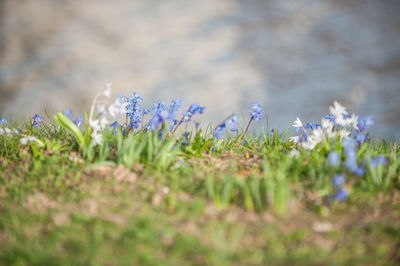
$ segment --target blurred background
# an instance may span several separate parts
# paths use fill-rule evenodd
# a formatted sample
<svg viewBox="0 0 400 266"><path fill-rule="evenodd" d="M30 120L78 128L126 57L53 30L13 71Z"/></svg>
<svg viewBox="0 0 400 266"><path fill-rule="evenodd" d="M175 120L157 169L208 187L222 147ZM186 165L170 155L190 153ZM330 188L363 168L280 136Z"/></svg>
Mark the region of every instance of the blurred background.
<svg viewBox="0 0 400 266"><path fill-rule="evenodd" d="M350 111L360 115L374 115L375 123L372 132L378 137L400 136L400 1L396 0L268 0L204 0L200 1L178 0L163 1L155 0L81 0L0 0L0 117L25 118L36 113L44 114L44 107L53 112L69 108L81 114L83 102L89 103L106 82L113 82L114 94L138 91L144 96L146 103L182 98L186 104L197 102L208 107L204 117L215 124L233 112L244 116L253 100L262 103L268 115L269 126L284 129L298 116L304 121L318 122L328 111L328 106L335 100L342 102Z"/></svg>

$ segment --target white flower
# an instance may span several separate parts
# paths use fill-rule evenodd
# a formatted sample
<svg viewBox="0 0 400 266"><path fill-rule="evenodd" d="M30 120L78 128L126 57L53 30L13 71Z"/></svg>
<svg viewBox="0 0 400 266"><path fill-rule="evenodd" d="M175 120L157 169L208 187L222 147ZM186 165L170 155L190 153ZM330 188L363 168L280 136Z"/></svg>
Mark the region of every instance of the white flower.
<svg viewBox="0 0 400 266"><path fill-rule="evenodd" d="M29 142L33 141L37 141L37 138L33 136L27 136L25 137L24 137L20 139L20 143L23 145L25 145Z"/></svg>
<svg viewBox="0 0 400 266"><path fill-rule="evenodd" d="M359 117L354 114L352 114L352 116L350 118L350 122L353 127L353 128L357 130L358 128L358 119Z"/></svg>
<svg viewBox="0 0 400 266"><path fill-rule="evenodd" d="M336 121L337 124L342 126L344 127L348 127L352 126L355 129L357 129L358 120L358 116L357 116L354 114L353 113L350 117L346 117L342 116L337 118Z"/></svg>
<svg viewBox="0 0 400 266"><path fill-rule="evenodd" d="M297 143L299 140L299 136L292 136L294 137L290 137L289 140L291 142Z"/></svg>
<svg viewBox="0 0 400 266"><path fill-rule="evenodd" d="M7 134L5 135L10 136L14 134L18 134L18 131L9 129L10 128L0 128L0 135Z"/></svg>
<svg viewBox="0 0 400 266"><path fill-rule="evenodd" d="M101 127L100 129L100 125L99 120L95 120L89 119L89 124L91 128L92 128L94 132L96 132L100 131Z"/></svg>
<svg viewBox="0 0 400 266"><path fill-rule="evenodd" d="M346 108L342 106L339 102L335 101L333 105L329 107L330 111L331 114L334 115L336 119L340 119L338 118L343 117L343 114L347 114Z"/></svg>
<svg viewBox="0 0 400 266"><path fill-rule="evenodd" d="M325 118L321 120L321 125L324 132L328 138L332 138L336 137L337 133L333 130L334 126L333 121L332 123L329 119L325 119Z"/></svg>
<svg viewBox="0 0 400 266"><path fill-rule="evenodd" d="M312 131L312 135L308 137L306 142L302 142L302 147L309 150L315 149L313 148L322 141L324 137L324 133L322 129L319 128Z"/></svg>
<svg viewBox="0 0 400 266"><path fill-rule="evenodd" d="M297 117L295 121L293 122L292 127L297 128L299 128L303 126L303 125L300 119Z"/></svg>
<svg viewBox="0 0 400 266"><path fill-rule="evenodd" d="M89 122L89 126L90 125L94 132L98 132L101 131L106 128L109 122L107 118L105 117L100 118L102 119L92 120L90 118Z"/></svg>
<svg viewBox="0 0 400 266"><path fill-rule="evenodd" d="M105 92L104 90L103 95L107 97L108 98L112 97L111 96L111 91L112 83L108 83L104 85L105 89Z"/></svg>
<svg viewBox="0 0 400 266"><path fill-rule="evenodd" d="M119 99L116 99L116 100L113 104L109 105L108 109L108 113L113 117L120 114L122 115L126 113L126 105L127 107L128 103L121 103Z"/></svg>
<svg viewBox="0 0 400 266"><path fill-rule="evenodd" d="M102 130L106 128L109 122L107 118L106 117L102 117L100 121L100 130Z"/></svg>
<svg viewBox="0 0 400 266"><path fill-rule="evenodd" d="M321 125L324 131L325 130L332 130L334 126L333 122L332 122L328 119L322 119L321 121Z"/></svg>
<svg viewBox="0 0 400 266"><path fill-rule="evenodd" d="M345 138L349 136L350 134L350 132L344 129L343 129L339 131L339 135L340 137Z"/></svg>
<svg viewBox="0 0 400 266"><path fill-rule="evenodd" d="M98 104L97 107L97 111L98 113L102 113L105 112L106 108L106 105L104 104Z"/></svg>
<svg viewBox="0 0 400 266"><path fill-rule="evenodd" d="M102 137L104 137L100 134L96 132L94 132L91 134L92 140L93 140L95 145L102 145Z"/></svg>

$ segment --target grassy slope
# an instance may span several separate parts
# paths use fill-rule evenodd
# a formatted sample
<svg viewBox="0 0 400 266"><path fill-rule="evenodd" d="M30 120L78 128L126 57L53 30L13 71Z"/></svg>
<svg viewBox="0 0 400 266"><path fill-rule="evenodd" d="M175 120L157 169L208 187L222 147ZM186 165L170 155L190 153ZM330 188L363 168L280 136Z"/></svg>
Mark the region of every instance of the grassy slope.
<svg viewBox="0 0 400 266"><path fill-rule="evenodd" d="M292 144L277 135L257 139L248 138L245 148L238 148L233 139L218 142L201 134L191 137L189 145L181 145L182 139L159 141L150 134L140 134L129 139L121 138L118 146L118 138L109 133L101 150L97 148L82 156L74 139L64 131L51 125L42 129L29 127L22 134L39 136L43 144L34 143L23 147L19 142L19 137L0 136L0 265L221 265L315 265L340 264L395 265L400 263L400 179L400 150L396 143L376 142L363 144L358 153L359 162L365 158L382 154L389 158L389 164L375 169L368 168L365 176L359 178L339 167L330 167L326 159L329 150L336 150L344 157L342 147L328 143L311 151L302 151L297 158L290 155ZM340 203L327 200L333 192L331 177L343 171L347 177L346 186L350 192L349 200ZM169 142L176 146L171 152Z"/></svg>

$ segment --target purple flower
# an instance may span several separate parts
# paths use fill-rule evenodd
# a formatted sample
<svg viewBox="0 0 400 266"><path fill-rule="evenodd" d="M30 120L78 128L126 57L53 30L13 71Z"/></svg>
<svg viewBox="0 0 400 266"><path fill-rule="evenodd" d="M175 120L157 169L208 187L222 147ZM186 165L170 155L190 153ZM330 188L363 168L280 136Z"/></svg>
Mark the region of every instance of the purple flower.
<svg viewBox="0 0 400 266"><path fill-rule="evenodd" d="M334 196L334 200L335 199L338 201L344 201L349 195L348 191L343 188L339 188L336 192Z"/></svg>
<svg viewBox="0 0 400 266"><path fill-rule="evenodd" d="M385 156L381 155L380 155L376 157L372 159L371 158L370 164L372 168L375 168L382 164L388 164L388 160Z"/></svg>
<svg viewBox="0 0 400 266"><path fill-rule="evenodd" d="M338 187L338 188L342 187L345 182L345 178L341 175L336 175L334 178L333 176L332 183L334 187Z"/></svg>
<svg viewBox="0 0 400 266"><path fill-rule="evenodd" d="M45 119L41 116L37 114L35 114L32 119L32 126L35 127L39 125L40 127L41 125L41 121Z"/></svg>
<svg viewBox="0 0 400 266"><path fill-rule="evenodd" d="M334 151L332 152L330 152L328 156L328 161L330 165L334 167L338 166L340 162L340 158L338 153Z"/></svg>
<svg viewBox="0 0 400 266"><path fill-rule="evenodd" d="M255 120L256 121L260 120L263 114L265 113L261 106L258 102L255 102L251 109L249 110L251 118L251 120Z"/></svg>

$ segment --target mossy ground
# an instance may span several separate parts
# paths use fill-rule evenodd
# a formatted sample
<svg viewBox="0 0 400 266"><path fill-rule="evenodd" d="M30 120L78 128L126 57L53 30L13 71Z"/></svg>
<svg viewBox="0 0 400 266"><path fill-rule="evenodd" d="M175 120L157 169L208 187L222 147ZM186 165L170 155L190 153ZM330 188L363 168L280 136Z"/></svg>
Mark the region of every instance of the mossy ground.
<svg viewBox="0 0 400 266"><path fill-rule="evenodd" d="M160 141L153 133L138 133L128 142L117 143L128 138L109 133L102 148L96 147L89 153L84 154L72 136L54 124L45 127L24 129L20 134L38 136L42 144L35 142L25 146L20 144L18 136L0 136L0 265L293 265L399 265L400 258L400 150L396 143L387 141L374 141L361 145L357 155L359 160L382 153L390 162L375 169L369 168L364 176L357 177L340 167L331 167L326 160L329 150L336 150L344 156L341 147L326 143L310 151L302 150L297 157L290 152L294 144L278 134L246 139L246 146L238 147L233 138L218 142L206 134L194 133L187 144L181 144L182 139L166 137ZM340 172L347 176L346 186L351 193L345 202L332 201L329 196L334 190L331 183L332 176ZM171 141L176 146L164 150L163 143ZM130 145L140 150L137 155L128 150Z"/></svg>

